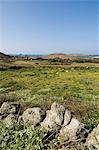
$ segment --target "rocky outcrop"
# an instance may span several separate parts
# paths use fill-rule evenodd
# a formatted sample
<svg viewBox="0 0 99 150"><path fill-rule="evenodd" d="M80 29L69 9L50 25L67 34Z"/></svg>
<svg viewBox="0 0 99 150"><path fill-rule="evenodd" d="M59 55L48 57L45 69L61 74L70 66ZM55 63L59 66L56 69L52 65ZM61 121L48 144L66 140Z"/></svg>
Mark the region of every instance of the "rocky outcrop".
<svg viewBox="0 0 99 150"><path fill-rule="evenodd" d="M89 149L89 150L93 150L94 149L99 150L99 123L98 126L95 128L93 130L88 136L86 142L86 144Z"/></svg>
<svg viewBox="0 0 99 150"><path fill-rule="evenodd" d="M1 52L0 53L0 60L5 60L13 58L13 56L7 55Z"/></svg>
<svg viewBox="0 0 99 150"><path fill-rule="evenodd" d="M23 120L23 123L26 124L30 124L34 127L39 124L40 124L40 122L44 119L45 113L43 110L40 109L42 108L36 107L32 108L29 108L24 111L21 117L21 120Z"/></svg>
<svg viewBox="0 0 99 150"><path fill-rule="evenodd" d="M55 102L54 102L51 107L51 110L48 110L46 116L46 117L42 123L41 124L41 128L47 131L52 131L56 130L60 128L63 122L64 118L64 114L65 110L64 106L61 105Z"/></svg>
<svg viewBox="0 0 99 150"><path fill-rule="evenodd" d="M58 138L60 142L64 142L69 140L72 141L76 140L81 132L80 132L84 127L84 125L80 123L77 119L73 118L72 117L72 116L69 110L65 109L67 110L65 110L64 106L61 105L56 103L56 102L52 104L51 109L52 110L48 110L47 113L46 117L41 124L41 129L43 129L47 131L47 132L58 131L59 131L59 135Z"/></svg>

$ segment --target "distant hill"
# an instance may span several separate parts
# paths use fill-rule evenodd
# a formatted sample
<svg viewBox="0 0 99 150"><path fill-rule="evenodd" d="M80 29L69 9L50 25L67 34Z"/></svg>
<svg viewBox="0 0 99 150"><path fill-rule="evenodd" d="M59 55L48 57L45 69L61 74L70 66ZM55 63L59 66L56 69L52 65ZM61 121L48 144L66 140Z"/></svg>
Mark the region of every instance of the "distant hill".
<svg viewBox="0 0 99 150"><path fill-rule="evenodd" d="M77 54L70 54L58 53L54 53L52 54L48 54L50 55L43 56L43 58L48 59L53 59L57 58L61 59L65 59L70 58L68 59L73 58L99 58L99 55L91 55Z"/></svg>
<svg viewBox="0 0 99 150"><path fill-rule="evenodd" d="M13 58L12 56L4 54L5 53L0 52L0 60L9 60Z"/></svg>
<svg viewBox="0 0 99 150"><path fill-rule="evenodd" d="M43 58L48 59L60 58L61 59L66 59L68 55L63 53L54 53L52 54L48 54L50 55L43 56Z"/></svg>
<svg viewBox="0 0 99 150"><path fill-rule="evenodd" d="M77 54L70 54L58 53L54 53L47 55L34 55L28 54L14 55L7 55L1 52L0 53L0 60L5 60L5 61L14 59L19 60L17 59L24 60L29 60L41 58L42 59L53 59L57 58L62 59L69 59L84 58L99 58L99 55L91 55Z"/></svg>

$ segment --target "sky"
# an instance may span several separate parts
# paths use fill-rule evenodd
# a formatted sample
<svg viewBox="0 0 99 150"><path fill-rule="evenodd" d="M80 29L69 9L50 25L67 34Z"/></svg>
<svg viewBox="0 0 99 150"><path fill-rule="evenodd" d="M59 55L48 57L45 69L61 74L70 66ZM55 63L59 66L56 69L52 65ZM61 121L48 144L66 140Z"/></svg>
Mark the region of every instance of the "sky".
<svg viewBox="0 0 99 150"><path fill-rule="evenodd" d="M60 53L68 53L95 54L99 54L99 0L0 0L0 51L9 54L39 54Z"/></svg>

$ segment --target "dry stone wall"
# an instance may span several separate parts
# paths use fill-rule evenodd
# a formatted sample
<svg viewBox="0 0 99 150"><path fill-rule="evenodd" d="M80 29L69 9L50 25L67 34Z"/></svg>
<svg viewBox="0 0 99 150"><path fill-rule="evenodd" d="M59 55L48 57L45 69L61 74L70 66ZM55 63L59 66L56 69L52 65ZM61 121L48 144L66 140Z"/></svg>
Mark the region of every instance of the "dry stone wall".
<svg viewBox="0 0 99 150"><path fill-rule="evenodd" d="M49 133L58 133L58 139L60 143L63 143L67 141L75 141L80 138L79 137L83 139L86 134L86 130L83 124L76 118L72 117L72 116L71 112L62 105L59 104L55 102L51 105L51 109L44 112L41 108L37 107L30 108L26 109L22 114L22 105L14 102L4 102L1 107L0 110L0 122L4 123L6 126L10 126L14 125L14 123L22 124L26 125L31 124L35 131L35 127L38 126L42 133L42 129L46 134L46 135ZM90 133L89 134L87 138L86 136L86 140L84 144L88 147L89 150L93 150L93 148L97 150L99 150L99 125Z"/></svg>

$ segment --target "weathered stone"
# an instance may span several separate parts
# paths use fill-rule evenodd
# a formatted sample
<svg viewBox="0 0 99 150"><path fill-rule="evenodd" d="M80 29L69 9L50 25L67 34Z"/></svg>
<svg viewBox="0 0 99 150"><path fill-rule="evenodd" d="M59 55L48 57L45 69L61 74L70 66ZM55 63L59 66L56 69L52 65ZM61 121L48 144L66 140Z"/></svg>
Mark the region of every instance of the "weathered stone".
<svg viewBox="0 0 99 150"><path fill-rule="evenodd" d="M12 126L16 123L17 123L17 119L16 118L13 114L9 114L3 121L3 122L7 127Z"/></svg>
<svg viewBox="0 0 99 150"><path fill-rule="evenodd" d="M0 118L2 119L6 118L9 114L18 115L19 115L22 109L21 105L14 102L4 102L1 107L0 110Z"/></svg>
<svg viewBox="0 0 99 150"><path fill-rule="evenodd" d="M62 127L60 131L59 138L60 141L68 141L66 140L75 141L77 138L78 131L79 133L80 131L84 126L84 125L80 123L77 119L73 118L72 119L69 125Z"/></svg>
<svg viewBox="0 0 99 150"><path fill-rule="evenodd" d="M93 150L91 149L93 148L97 150L99 150L99 124L97 127L93 129L93 130L88 136L86 140L86 144L89 149L89 150Z"/></svg>
<svg viewBox="0 0 99 150"><path fill-rule="evenodd" d="M42 110L40 109L42 108L36 107L32 108L29 108L24 111L21 118L23 120L24 124L30 124L34 127L39 124L42 120L43 118L44 120L45 112Z"/></svg>
<svg viewBox="0 0 99 150"><path fill-rule="evenodd" d="M66 109L64 116L64 121L63 126L65 126L69 124L71 120L71 115L70 111Z"/></svg>
<svg viewBox="0 0 99 150"><path fill-rule="evenodd" d="M63 122L65 109L64 106L61 105L55 102L54 102L51 107L51 110L48 110L47 113L46 117L42 123L41 124L41 129L43 129L47 131L50 131L55 130L59 128L61 127L59 126L61 126Z"/></svg>

